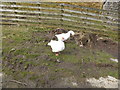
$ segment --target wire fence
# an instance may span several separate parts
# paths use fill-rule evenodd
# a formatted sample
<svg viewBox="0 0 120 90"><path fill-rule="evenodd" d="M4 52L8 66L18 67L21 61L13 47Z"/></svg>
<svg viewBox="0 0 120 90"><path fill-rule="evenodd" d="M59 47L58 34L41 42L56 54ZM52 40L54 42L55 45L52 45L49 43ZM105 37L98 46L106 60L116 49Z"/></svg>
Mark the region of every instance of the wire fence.
<svg viewBox="0 0 120 90"><path fill-rule="evenodd" d="M39 2L33 3L27 2L21 3L23 2L2 2L0 6L1 7L0 12L1 10L0 17L1 21L0 22L1 25L30 25L30 24L55 27L59 27L67 29L81 30L86 31L98 32L117 31L119 23L117 22L119 21L118 17L118 13L117 11L97 9L95 8L90 8L81 6L71 5L71 4L46 2ZM111 14L108 13L113 13Z"/></svg>

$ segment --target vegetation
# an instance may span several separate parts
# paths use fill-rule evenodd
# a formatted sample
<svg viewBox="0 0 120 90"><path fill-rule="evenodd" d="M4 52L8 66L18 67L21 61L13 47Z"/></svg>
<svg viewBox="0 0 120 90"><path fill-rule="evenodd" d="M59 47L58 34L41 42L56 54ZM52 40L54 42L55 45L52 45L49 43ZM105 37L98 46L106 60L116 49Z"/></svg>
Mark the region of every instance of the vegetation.
<svg viewBox="0 0 120 90"><path fill-rule="evenodd" d="M3 41L3 72L8 75L6 78L7 80L11 75L13 79L27 82L28 81L36 82L36 83L42 85L42 87L48 87L44 85L46 85L46 81L51 82L57 81L57 83L60 78L63 78L73 76L77 79L78 82L82 82L84 78L94 77L98 78L101 76L106 76L110 75L114 77L118 78L118 70L117 72L118 65L112 61L108 60L111 58L115 58L114 57L107 53L102 51L89 49L85 48L80 48L80 47L76 45L75 41L71 41L67 43L66 44L66 48L57 58L54 53L52 53L49 46L46 46L50 39L51 38L47 37L48 33L45 33L50 30L54 30L52 28L48 28L28 26L3 26L3 37L2 35ZM57 62L57 60L60 60L60 63ZM40 80L38 82L35 80ZM49 78L46 77L49 76Z"/></svg>
<svg viewBox="0 0 120 90"><path fill-rule="evenodd" d="M50 47L46 45L50 41L51 37L49 37L49 33L48 32L57 28L61 28L70 30L79 31L90 32L94 33L110 38L114 41L118 41L117 31L111 31L117 27L113 25L108 25L108 23L104 23L100 21L84 19L79 19L75 17L70 17L64 16L64 18L70 19L79 21L77 23L68 21L64 21L61 19L57 20L59 19L54 20L41 18L44 17L50 17L59 18L63 17L61 15L43 14L38 13L36 14L25 12L3 12L3 18L8 22L2 22L2 24L7 24L11 23L16 24L18 24L14 26L10 25L4 26L2 27L3 35L2 37L3 41L2 45L3 53L2 59L3 61L3 72L7 75L5 78L6 81L9 81L9 79L12 79L24 82L30 85L33 85L33 86L30 87L50 87L56 84L61 81L62 78L72 77L74 76L79 84L84 83L86 78L88 78L93 77L98 78L102 76L104 77L109 75L118 78L118 64L114 62L109 60L110 58L114 58L112 55L104 51L94 49L86 48L81 48L76 44L75 40L69 40L66 44L65 42L66 48L59 56L55 56L55 54L51 52L51 51ZM58 8L60 10L52 10L32 8L20 7L3 7L6 9L22 10L31 11L42 11L54 13L55 12L61 14L61 7L56 4L61 2L57 2L54 4L48 4L46 5L45 3L41 4L29 3L4 2L3 4L9 5L13 4L14 5L33 6L37 6ZM98 8L98 9L102 8L102 3L85 3L87 2L74 3L64 2L68 4L83 6L88 7ZM98 14L102 12L97 11L87 10L75 7L70 9L75 10L77 10L90 12ZM22 19L33 20L29 22L27 21L19 21L15 20L11 22L7 21L11 19L12 18ZM99 18L99 16L97 17L85 14L79 14L81 16L89 17L94 18ZM22 17L12 16L14 15L12 14L21 15L28 15L25 17L20 16ZM68 13L67 11L63 13L65 13L77 15L79 15L76 13ZM6 82L3 82L3 87L7 87ZM66 6L67 7L62 7L66 9L71 8ZM89 25L92 23L96 23L93 25ZM9 14L13 15L9 17ZM91 23L90 24L85 23L87 22ZM37 22L32 22L32 21L36 21ZM33 16L35 17L30 17ZM12 82L11 85L12 87ZM21 87L23 86L18 86Z"/></svg>

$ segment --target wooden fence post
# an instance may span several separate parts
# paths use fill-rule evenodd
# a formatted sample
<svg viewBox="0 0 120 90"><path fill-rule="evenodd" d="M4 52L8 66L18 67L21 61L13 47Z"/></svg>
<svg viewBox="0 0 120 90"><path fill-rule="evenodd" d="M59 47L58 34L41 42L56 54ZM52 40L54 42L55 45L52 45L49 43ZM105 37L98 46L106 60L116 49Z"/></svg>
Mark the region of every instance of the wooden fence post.
<svg viewBox="0 0 120 90"><path fill-rule="evenodd" d="M38 23L42 26L41 18L41 14L39 12L38 14L38 19L40 22ZM41 6L41 3L39 3L39 6ZM41 11L40 7L38 10Z"/></svg>
<svg viewBox="0 0 120 90"><path fill-rule="evenodd" d="M61 19L60 20L61 24L60 22L60 27L63 27L64 23L63 25L63 18L64 8L64 4L62 3L60 4L61 8Z"/></svg>

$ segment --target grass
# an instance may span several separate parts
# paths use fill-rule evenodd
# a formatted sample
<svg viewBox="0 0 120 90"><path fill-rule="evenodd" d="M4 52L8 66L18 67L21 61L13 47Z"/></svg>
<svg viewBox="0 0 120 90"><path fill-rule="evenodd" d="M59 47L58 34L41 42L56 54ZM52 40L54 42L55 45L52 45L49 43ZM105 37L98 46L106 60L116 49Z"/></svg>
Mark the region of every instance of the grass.
<svg viewBox="0 0 120 90"><path fill-rule="evenodd" d="M76 23L77 22L65 21L65 20L61 22L60 20L41 20L41 18L39 17L38 16L60 18L62 17L61 15L57 15L43 14L37 14L33 13L35 14L34 16L36 17L21 17L21 19L25 19L33 21L33 20L35 21L39 20L38 21L38 22L32 22L16 21L18 20L13 21L14 23L14 24L19 22L19 24L28 24L28 23L32 25L33 24L37 24L39 25L41 23L41 24L46 26L47 24L50 27L56 27L54 26L59 27L61 27L63 23L63 27L65 28L69 28L69 27L74 29L77 28L83 29L84 31L91 30L91 32L95 32L100 34L102 33L103 35L103 33L111 37L116 40L118 39L116 33L116 32L111 31L118 28L117 27L117 26L112 25L108 25L108 23L105 23L107 20L103 20L105 22L103 23L102 21L92 20L85 19L79 18L79 21L77 16L77 19L76 17L72 17L64 16L64 18L67 18L72 20L76 20L78 22ZM3 2L3 4L7 4L10 5L10 4L14 5L33 6L41 6L45 7L62 8L58 5L55 5L60 2L57 2L51 5L52 4L45 4L47 3L40 4L30 3L10 2ZM70 2L66 2L64 3L70 4L83 6L87 7L100 8L102 7L102 3L98 2L90 3L92 2L81 2L77 3L73 2L69 3ZM60 13L62 12L58 10L52 10L40 9L42 10L38 9L28 8L19 7L15 8L11 7L3 7L5 8L9 8L19 10L25 10L32 11L37 10L35 11L40 11L45 12L43 11L52 12L56 12L56 11ZM17 37L15 33L15 32L9 35L7 36L11 38L15 35L16 37L12 40L14 40L15 38L16 42L21 41L23 41L18 39L28 40L27 39L29 40L30 39L29 36L24 37L23 35L24 38L20 38L19 36ZM62 13L67 13L69 14L82 16L86 17L97 18L102 20L99 16L94 16L86 14L79 14L75 13L77 14L73 13L75 12L69 13L67 11ZM82 11L93 12L99 14L99 12L88 10L87 10L80 8L63 7L63 8L68 9ZM22 15L26 15L26 14L28 15L28 12L3 12L5 15L10 14ZM14 19L16 18L20 18L18 17L13 15L12 17L6 17L3 19L8 20L12 18ZM10 22L1 22L4 24L8 24ZM96 23L94 24L86 24L86 22L92 23ZM103 32L106 30L111 30L108 32ZM18 32L21 33L20 35L27 32ZM109 20L109 21L114 22L113 20ZM81 23L82 20L85 23ZM77 25L72 25L75 23ZM30 16L31 16L30 12L29 15ZM113 34L114 32L116 34ZM39 21L41 21L40 23ZM95 25L96 24L98 25Z"/></svg>
<svg viewBox="0 0 120 90"><path fill-rule="evenodd" d="M7 74L9 79L9 76L13 76L14 79L19 80L24 80L25 79L34 81L39 79L42 82L37 82L40 83L44 86L46 85L46 81L53 82L56 80L59 80L59 78L66 77L75 76L77 80L81 82L81 79L84 78L95 77L106 76L110 75L114 77L118 78L118 74L117 70L118 66L117 63L115 63L109 60L109 59L113 57L108 53L97 50L88 49L80 48L76 45L74 41L73 41L66 43L66 48L63 52L62 51L60 56L56 57L54 53L51 52L50 47L49 47L45 45L49 42L44 42L48 33L47 33L43 31L48 31L53 29L51 28L38 27L28 26L30 27L24 26L3 26L3 65L3 72ZM62 63L57 63L56 61L58 58L61 62ZM107 67L103 65L111 65ZM49 79L47 79L47 76L49 76Z"/></svg>

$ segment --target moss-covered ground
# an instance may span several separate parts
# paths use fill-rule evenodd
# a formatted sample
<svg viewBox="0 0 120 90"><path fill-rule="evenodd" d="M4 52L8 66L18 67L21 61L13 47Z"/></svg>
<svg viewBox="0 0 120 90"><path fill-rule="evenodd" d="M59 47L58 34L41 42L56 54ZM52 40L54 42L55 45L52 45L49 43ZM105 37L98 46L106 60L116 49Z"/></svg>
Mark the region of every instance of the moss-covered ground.
<svg viewBox="0 0 120 90"><path fill-rule="evenodd" d="M62 82L62 78L73 77L75 78L78 85L77 87L83 87L80 85L83 85L85 81L86 77L87 78L93 77L98 78L102 76L104 77L109 75L118 78L118 65L116 62L110 61L110 58L114 58L112 55L106 52L98 50L95 50L87 48L81 48L76 44L74 40L69 41L65 43L66 47L64 51L63 50L59 56L55 56L55 54L51 52L51 50L49 46L47 46L47 42L48 43L50 39L48 31L53 30L49 28L38 27L26 26L3 26L2 31L3 35L2 37L3 41L2 46L3 51L2 60L3 71L6 75L6 76L3 81L3 87L59 87L73 87L75 86L71 86L64 84L65 83L59 84ZM9 83L10 80L15 80L23 82L27 84L27 86L21 85L17 85L17 86L12 83ZM57 61L58 59L60 62L59 64Z"/></svg>

